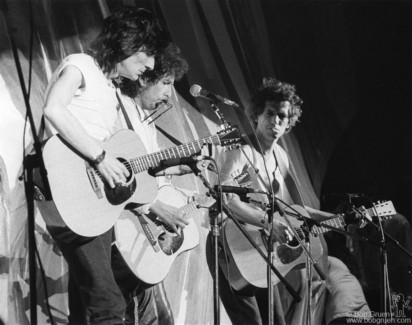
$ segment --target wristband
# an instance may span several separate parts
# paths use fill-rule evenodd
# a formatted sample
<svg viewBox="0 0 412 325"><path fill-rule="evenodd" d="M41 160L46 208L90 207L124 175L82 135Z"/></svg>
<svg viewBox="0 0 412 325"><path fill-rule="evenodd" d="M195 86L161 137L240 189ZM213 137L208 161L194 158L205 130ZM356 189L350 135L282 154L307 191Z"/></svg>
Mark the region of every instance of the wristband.
<svg viewBox="0 0 412 325"><path fill-rule="evenodd" d="M104 149L103 152L99 155L91 162L95 165L96 165L100 164L105 158L106 153Z"/></svg>

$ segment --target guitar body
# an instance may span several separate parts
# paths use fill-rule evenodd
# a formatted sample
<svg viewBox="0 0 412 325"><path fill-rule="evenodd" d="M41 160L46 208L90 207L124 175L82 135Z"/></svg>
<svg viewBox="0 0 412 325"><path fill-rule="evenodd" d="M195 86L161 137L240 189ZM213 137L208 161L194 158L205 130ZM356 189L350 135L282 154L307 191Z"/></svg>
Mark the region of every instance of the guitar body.
<svg viewBox="0 0 412 325"><path fill-rule="evenodd" d="M54 215L46 213L45 222L50 225L63 223L76 233L87 237L100 235L110 229L115 223L127 203L132 202L143 204L151 201L157 196L157 181L145 171L134 175L132 171L125 186L117 186L114 190L107 187L99 177L93 177L93 169L81 156L65 143L59 135L55 135L48 140L44 148L43 154L54 203L59 213ZM136 133L129 130L121 130L106 142L101 142L104 150L122 161L146 154L145 147Z"/></svg>
<svg viewBox="0 0 412 325"><path fill-rule="evenodd" d="M134 210L126 210L122 213L115 226L116 240L116 244L125 261L134 274L142 281L151 284L155 284L161 282L167 275L174 261L180 253L191 249L195 247L199 244L199 233L195 222L193 219L193 214L200 213L193 203L192 211L186 209L189 223L183 230L182 228L180 236L168 230L164 224L156 220L156 215L152 214L139 216ZM164 186L159 193L158 199L169 205L183 209L188 206L183 195L171 186Z"/></svg>
<svg viewBox="0 0 412 325"><path fill-rule="evenodd" d="M267 264L231 219L227 219L222 228L223 233L221 237L224 242L227 257L220 255L219 260L221 269L232 287L237 290L242 290L251 285L255 287L263 288L267 288ZM274 259L273 264L283 277L293 269L301 268L305 267L306 259L306 255L297 242L293 245L287 244L281 244L277 242L274 245ZM263 252L267 254L267 250L265 242L267 233L260 228L250 225L245 225L245 228ZM316 261L322 256L323 250L320 239L311 235L310 240L312 257ZM292 225L297 229L303 223L295 218L289 218ZM294 205L293 208L299 211L303 216L308 216L307 212L301 207ZM275 285L281 280L272 272L272 284Z"/></svg>
<svg viewBox="0 0 412 325"><path fill-rule="evenodd" d="M71 230L80 235L88 237L100 235L108 230L114 225L127 203L145 204L153 200L157 194L157 181L146 172L150 168L156 168L165 160L190 156L198 153L204 145L211 144L234 147L242 140L238 129L234 127L228 127L214 135L175 147L164 149L148 155L142 142L137 134L130 130L122 130L118 132L105 142L100 142L105 151L115 157L128 168L130 175L125 184L118 185L113 189L106 186L96 169L91 165L59 135L55 135L47 141L43 150L43 155L48 175L53 201L46 210L41 208L48 204L40 204L39 207L47 224L68 226ZM53 209L57 209L58 213L50 213Z"/></svg>

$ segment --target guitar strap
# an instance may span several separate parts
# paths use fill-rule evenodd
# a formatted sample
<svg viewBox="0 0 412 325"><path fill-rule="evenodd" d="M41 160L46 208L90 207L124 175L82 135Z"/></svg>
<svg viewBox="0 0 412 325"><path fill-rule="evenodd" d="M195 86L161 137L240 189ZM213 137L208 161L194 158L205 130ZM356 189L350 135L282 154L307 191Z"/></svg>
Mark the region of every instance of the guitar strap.
<svg viewBox="0 0 412 325"><path fill-rule="evenodd" d="M303 206L303 200L301 196L298 188L295 181L288 168L286 163L281 155L278 157L273 149L273 154L276 162L277 162L280 172L284 179L286 187L294 203ZM253 135L248 135L246 138L246 142L253 148L257 148L259 147L257 143L256 137ZM249 161L254 169L253 163L249 159L243 149L242 150L244 155ZM265 183L261 177L259 171L255 170L256 175L260 178L263 183Z"/></svg>
<svg viewBox="0 0 412 325"><path fill-rule="evenodd" d="M156 129L161 133L173 143L176 145L182 145L183 143L181 142L166 131L157 125L155 124Z"/></svg>
<svg viewBox="0 0 412 325"><path fill-rule="evenodd" d="M281 155L277 156L275 152L273 149L273 154L278 164L281 173L284 179L287 188L291 196L294 203L299 205L304 206L302 197L297 186L295 181L288 168L287 167L286 163Z"/></svg>
<svg viewBox="0 0 412 325"><path fill-rule="evenodd" d="M127 125L130 130L134 131L134 129L126 111L122 102L121 98L119 94L120 91L116 84L116 96L117 98L121 109Z"/></svg>

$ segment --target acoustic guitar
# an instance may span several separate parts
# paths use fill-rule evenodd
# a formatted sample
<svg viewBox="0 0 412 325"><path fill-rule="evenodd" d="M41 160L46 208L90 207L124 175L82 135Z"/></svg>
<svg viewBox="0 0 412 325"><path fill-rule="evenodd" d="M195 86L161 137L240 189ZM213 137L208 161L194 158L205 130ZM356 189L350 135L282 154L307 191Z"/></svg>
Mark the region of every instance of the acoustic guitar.
<svg viewBox="0 0 412 325"><path fill-rule="evenodd" d="M219 263L222 270L231 286L236 290L240 290L252 285L256 287L263 288L267 288L267 264L231 219L227 219L222 227L221 235L225 251L221 251L219 255ZM328 225L342 230L347 224L357 222L362 219L356 211L345 215L341 215L314 225L308 230L303 227L303 222L296 218L296 211L303 216L308 218L310 216L305 209L298 205L292 205L292 209L288 208L284 210L289 217L292 225L301 239L304 240L306 234L309 234L311 251L311 255L315 261L321 257L323 250L318 235L331 230ZM306 259L306 255L296 239L292 240L294 241L284 244L277 242L274 243L274 259L273 264L283 277L291 270L305 267ZM361 213L368 218L373 217L386 218L397 213L396 212L391 201L387 201L376 205L370 209L366 209ZM267 239L268 235L267 231L261 228L250 225L244 225L247 231L262 250L267 254ZM275 285L279 282L279 279L272 270L272 284ZM280 215L275 213L274 219L280 220Z"/></svg>
<svg viewBox="0 0 412 325"><path fill-rule="evenodd" d="M187 157L197 153L207 144L226 146L233 146L240 142L241 138L238 128L230 127L214 135L153 153L147 154L145 147L137 134L130 130L121 130L107 141L101 143L104 150L114 156L128 168L130 175L125 184L119 185L112 189L106 185L98 171L59 135L52 136L46 143L43 150L43 155L52 195L53 203L58 213L53 213L54 210L46 206L44 202L37 205L44 207L42 215L48 225L66 225L77 234L84 236L97 236L107 231L114 225L126 205L131 202L139 204L149 203L157 196L157 184L155 178L148 174L148 169L158 167L161 161L173 158Z"/></svg>
<svg viewBox="0 0 412 325"><path fill-rule="evenodd" d="M178 255L183 252L195 248L199 243L199 235L196 223L194 219L202 216L200 208L209 208L215 201L212 197L204 196L200 196L190 203L186 205L186 198L177 190L171 186L163 186L157 198L167 204L177 208L182 212L184 212L189 224L180 230L180 234L173 233L172 229L157 219L155 214L142 215L131 209L124 210L115 225L116 239L116 245L130 269L138 278L144 282L151 284L155 284L160 282L165 278Z"/></svg>

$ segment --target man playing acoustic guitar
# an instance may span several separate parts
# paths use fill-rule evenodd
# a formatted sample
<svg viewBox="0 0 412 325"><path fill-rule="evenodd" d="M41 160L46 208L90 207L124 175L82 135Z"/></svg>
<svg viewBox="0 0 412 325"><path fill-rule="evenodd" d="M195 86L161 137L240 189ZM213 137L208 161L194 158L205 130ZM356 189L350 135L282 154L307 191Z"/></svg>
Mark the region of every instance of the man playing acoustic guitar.
<svg viewBox="0 0 412 325"><path fill-rule="evenodd" d="M237 181L262 192L270 192L288 205L295 204L302 205L301 214L316 220L326 220L337 216L332 214L304 206L297 187L289 171L289 161L285 150L278 144L278 140L295 125L301 115L301 100L296 93L293 85L272 78L264 79L262 85L252 98L250 107L246 111L253 125L256 137L252 136L249 144L243 146L238 150L226 152L220 159L222 182ZM229 258L220 257L222 274L220 291L222 300L231 319L234 324L258 324L267 323L268 308L267 303L268 299L265 261L257 254L256 260L251 258L256 251L250 245L250 254L244 254L247 240L241 233L233 235L237 229L228 218L222 227L224 235L223 240L231 251ZM296 304L282 283L274 286L274 324L305 324L307 304L305 270L291 270L297 265L292 258L291 267L283 269L283 275L303 300ZM267 208L260 203L268 204L267 195L249 193L249 203L235 194L227 195L227 205L238 220L257 230L256 240L264 241L262 229L269 230ZM334 259L328 260L326 246L322 236L316 237L311 236L311 252L324 274L328 274L328 266L334 265L333 272L327 277L335 291L337 285L335 277L348 272L346 268ZM326 294L326 285L313 269L312 278L312 290L313 294L311 316L314 324L321 324ZM337 312L368 309L359 285L355 278L348 276L346 296L350 296L351 307L343 308L338 311L333 302L327 306ZM276 246L291 242L293 232L279 214L275 213L273 225ZM225 262L234 263L241 262L244 256L243 274L251 274L250 286L246 287L233 282ZM329 313L327 321L343 316ZM304 268L306 260L305 254L300 254L301 264ZM281 209L287 208L282 203L278 203ZM289 258L293 255L284 255L285 259ZM336 267L341 271L336 273ZM298 244L295 251L300 249ZM281 266L277 270L282 271Z"/></svg>
<svg viewBox="0 0 412 325"><path fill-rule="evenodd" d="M89 54L82 53L70 55L64 59L53 75L46 96L44 112L47 122L49 134L59 133L60 138L79 154L81 166L85 167L88 162L107 184L104 191L115 188L115 183L124 182L129 175L128 169L111 154L104 149L100 141L110 138L115 132L117 116L117 100L113 80L120 77L137 80L144 71L154 67L154 55L168 44L169 36L151 13L143 9L125 7L117 10L104 20L102 31L93 43ZM70 285L78 290L78 296L73 295L69 288L69 300L77 303L83 310L78 310L69 302L69 324L123 324L125 309L125 302L115 281L111 267L111 246L113 230L112 226L94 236L81 236L61 222L57 216L46 221L49 231L54 238L68 263L71 277ZM87 215L74 223L79 228L90 220L86 216L96 213L93 208L82 212ZM76 178L66 170L60 176L66 176L66 182ZM79 206L80 202L76 199L66 204L68 208ZM83 189L79 182L76 188L68 195L74 195ZM58 195L51 190L55 203ZM58 157L59 153L51 153L51 158ZM62 189L68 186L62 181ZM92 226L85 230L93 231ZM98 200L100 191L96 191ZM96 221L96 229L100 222ZM57 138L53 137L51 143Z"/></svg>
<svg viewBox="0 0 412 325"><path fill-rule="evenodd" d="M163 265L159 259L157 265L151 265L145 260L132 261L128 257L133 254L129 250L143 250L138 253L143 256L144 245L138 247L132 244L141 242L141 238L147 241L137 215L154 213L161 222L171 227L172 231L180 234L195 225L189 223L181 209L163 202L164 197L176 195L178 202L185 198L185 194L181 193L174 194L173 191L180 191L172 186L163 176L168 175L180 175L193 172L188 166L181 165L164 169L156 173L159 190L157 198L152 202L122 214L116 226L117 245L113 245L113 254L112 263L116 278L128 305L126 313L126 324L173 324L174 320L164 288L163 282L156 283L167 274L167 266ZM121 119L124 127L128 127L129 122L141 139L146 150L150 153L159 151L157 140L157 132L153 116L167 114L167 110L172 108L170 102L174 82L181 79L188 69L188 64L181 54L180 49L171 42L164 51L155 56L155 69L145 72L139 82L125 80L119 85L122 92L122 101L126 114L121 114ZM153 253L153 259L167 258L160 248L156 255L150 246L147 250ZM151 277L147 277L139 271L140 266L149 270ZM205 166L205 162L199 162L197 169L202 170ZM188 233L183 240L190 240ZM180 236L172 238L178 240ZM173 262L169 259L168 264ZM141 233L136 232L137 228Z"/></svg>

